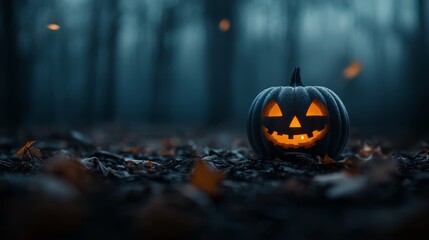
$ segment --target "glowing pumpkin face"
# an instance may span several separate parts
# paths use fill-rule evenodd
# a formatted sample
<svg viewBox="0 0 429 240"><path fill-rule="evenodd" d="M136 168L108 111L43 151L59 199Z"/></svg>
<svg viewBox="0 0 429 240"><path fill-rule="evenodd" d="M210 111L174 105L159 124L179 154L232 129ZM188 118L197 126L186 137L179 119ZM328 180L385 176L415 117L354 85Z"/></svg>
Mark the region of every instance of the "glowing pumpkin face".
<svg viewBox="0 0 429 240"><path fill-rule="evenodd" d="M283 115L280 107L276 101L272 100L267 104L262 113L262 126L265 137L275 145L278 145L284 148L301 148L299 147L309 148L313 146L316 142L324 137L328 131L329 127L329 113L328 111L322 102L316 99L312 101L305 114L306 115L287 114ZM285 111L287 111L287 105L286 107Z"/></svg>
<svg viewBox="0 0 429 240"><path fill-rule="evenodd" d="M303 86L300 79L298 67L293 74L290 86L280 87L273 87L265 90L256 97L249 111L248 124L248 135L250 143L255 152L264 157L283 157L285 153L300 152L316 155L335 155L341 153L345 145L348 136L349 126L349 120L347 112L339 97L329 89L322 87Z"/></svg>

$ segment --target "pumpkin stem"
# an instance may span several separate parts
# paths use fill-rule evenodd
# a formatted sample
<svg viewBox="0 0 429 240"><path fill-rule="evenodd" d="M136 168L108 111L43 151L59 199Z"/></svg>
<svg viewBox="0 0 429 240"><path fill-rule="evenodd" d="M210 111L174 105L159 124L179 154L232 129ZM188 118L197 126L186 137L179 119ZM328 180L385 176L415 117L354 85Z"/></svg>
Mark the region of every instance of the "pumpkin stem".
<svg viewBox="0 0 429 240"><path fill-rule="evenodd" d="M291 78L290 84L288 85L293 86L303 86L302 82L301 81L300 72L300 68L298 67L294 67L293 72Z"/></svg>

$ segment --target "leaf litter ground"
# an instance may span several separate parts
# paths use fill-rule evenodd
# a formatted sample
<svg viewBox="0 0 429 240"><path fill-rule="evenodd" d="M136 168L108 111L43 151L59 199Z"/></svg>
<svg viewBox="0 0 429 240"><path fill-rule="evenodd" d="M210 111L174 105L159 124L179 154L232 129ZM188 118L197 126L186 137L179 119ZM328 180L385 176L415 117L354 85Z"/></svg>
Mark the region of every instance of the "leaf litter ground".
<svg viewBox="0 0 429 240"><path fill-rule="evenodd" d="M250 149L244 136L226 131L168 130L161 128L150 128L126 129L118 127L107 127L94 130L72 131L45 129L19 132L12 136L4 135L0 139L0 235L8 238L23 239L45 239L49 238L70 239L190 239L311 239L316 238L339 239L377 239L381 237L393 239L428 238L429 232L429 147L422 143L404 145L388 139L374 138L369 139L353 134L343 156L333 159L326 156L321 158L302 155L286 160L270 160L258 159Z"/></svg>

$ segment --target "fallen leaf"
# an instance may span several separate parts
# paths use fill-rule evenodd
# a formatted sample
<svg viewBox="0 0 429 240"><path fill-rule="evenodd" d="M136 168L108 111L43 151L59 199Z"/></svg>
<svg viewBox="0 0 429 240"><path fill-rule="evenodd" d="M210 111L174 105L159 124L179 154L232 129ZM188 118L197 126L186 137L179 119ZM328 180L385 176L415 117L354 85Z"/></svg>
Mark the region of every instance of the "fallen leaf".
<svg viewBox="0 0 429 240"><path fill-rule="evenodd" d="M44 166L44 170L46 174L54 176L59 178L75 186L79 191L84 192L88 192L93 186L93 181L92 177L87 169L80 163L78 159L73 158L69 158L65 156L59 154L46 159L46 165Z"/></svg>
<svg viewBox="0 0 429 240"><path fill-rule="evenodd" d="M36 148L38 147L33 146L36 141L28 141L21 149L17 151L16 156L18 158L24 159L27 155L34 163L34 158L39 159L37 160L42 160L42 155L40 149Z"/></svg>
<svg viewBox="0 0 429 240"><path fill-rule="evenodd" d="M36 147L32 146L31 148L30 146L29 152L32 156L37 158L40 159L41 159L42 155L40 149Z"/></svg>
<svg viewBox="0 0 429 240"><path fill-rule="evenodd" d="M324 157L320 159L320 163L323 165L330 165L335 163L335 162L332 158L327 155L324 156Z"/></svg>
<svg viewBox="0 0 429 240"><path fill-rule="evenodd" d="M362 70L362 64L361 62L356 60L347 66L343 71L343 77L346 79L350 80L354 78L359 75L359 74Z"/></svg>
<svg viewBox="0 0 429 240"><path fill-rule="evenodd" d="M50 23L52 24L48 24L47 27L48 29L52 31L56 31L60 29L61 28L60 25L59 25L55 23Z"/></svg>
<svg viewBox="0 0 429 240"><path fill-rule="evenodd" d="M199 189L212 196L216 196L218 193L218 186L224 178L224 174L222 172L215 170L202 160L197 160L193 166L192 173L190 181L191 184Z"/></svg>
<svg viewBox="0 0 429 240"><path fill-rule="evenodd" d="M151 161L147 161L144 165L147 167L151 167L155 164Z"/></svg>
<svg viewBox="0 0 429 240"><path fill-rule="evenodd" d="M359 156L363 158L368 158L372 156L373 154L377 154L382 156L384 155L381 150L381 147L377 145L371 145L365 142L359 151Z"/></svg>
<svg viewBox="0 0 429 240"><path fill-rule="evenodd" d="M27 152L32 146L36 141L28 141L21 149L17 151L16 156L16 157L20 158L24 158L27 153Z"/></svg>

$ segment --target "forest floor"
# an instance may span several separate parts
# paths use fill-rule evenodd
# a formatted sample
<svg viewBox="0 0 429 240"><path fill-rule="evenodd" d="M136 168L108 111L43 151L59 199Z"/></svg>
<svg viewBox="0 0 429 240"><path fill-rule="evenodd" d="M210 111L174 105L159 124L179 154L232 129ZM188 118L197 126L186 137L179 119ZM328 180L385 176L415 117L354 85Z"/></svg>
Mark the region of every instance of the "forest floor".
<svg viewBox="0 0 429 240"><path fill-rule="evenodd" d="M0 134L0 239L233 239L381 239L429 239L429 147L422 142L405 146L388 139L359 137L356 133L352 135L343 156L337 159L308 157L303 155L288 161L258 159L249 148L245 136L225 131L171 130L160 128L127 129L119 127L106 127L93 130L70 131L49 129L23 130L11 136Z"/></svg>

